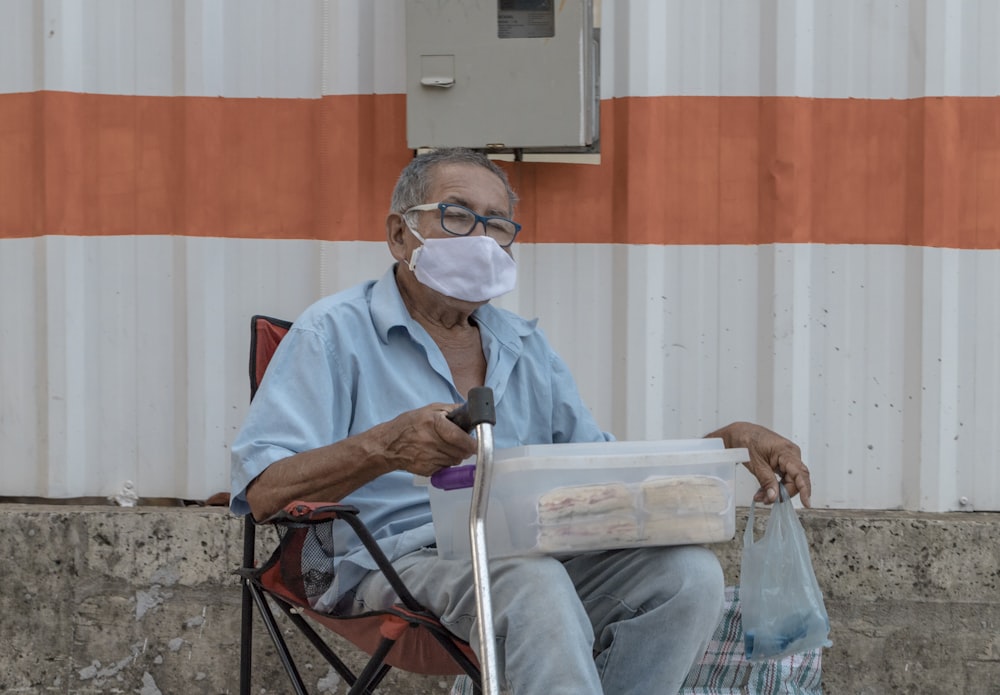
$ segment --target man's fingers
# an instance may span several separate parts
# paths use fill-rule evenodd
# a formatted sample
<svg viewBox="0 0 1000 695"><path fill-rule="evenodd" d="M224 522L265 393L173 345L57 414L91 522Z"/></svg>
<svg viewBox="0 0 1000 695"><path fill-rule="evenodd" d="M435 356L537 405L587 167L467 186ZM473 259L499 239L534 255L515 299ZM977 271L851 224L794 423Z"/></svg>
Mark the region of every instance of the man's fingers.
<svg viewBox="0 0 1000 695"><path fill-rule="evenodd" d="M466 432L446 417L446 413L439 413L434 422L434 429L440 440L451 448L455 455L465 458L475 453L476 447L475 440Z"/></svg>
<svg viewBox="0 0 1000 695"><path fill-rule="evenodd" d="M770 504L778 500L778 479L772 475L771 480L763 484L756 493L754 499L757 501Z"/></svg>
<svg viewBox="0 0 1000 695"><path fill-rule="evenodd" d="M779 500L778 485L784 485L789 497L799 495L805 507L811 507L811 485L808 469L798 458L793 463L786 466L779 465L778 470L772 470L768 464L762 460L755 461L752 472L758 480L760 487L754 497L755 501L770 504Z"/></svg>
<svg viewBox="0 0 1000 695"><path fill-rule="evenodd" d="M788 475L789 481L785 483L791 497L798 493L804 507L811 507L811 483L808 470L802 463L802 470L793 477Z"/></svg>
<svg viewBox="0 0 1000 695"><path fill-rule="evenodd" d="M808 469L802 461L800 448L796 444L765 428L746 425L744 422L740 427L730 426L721 430L730 434L727 446L745 445L751 458L745 465L758 481L760 486L754 497L755 501L770 504L779 500L779 485L784 485L789 497L800 495L804 506L811 506L811 486Z"/></svg>

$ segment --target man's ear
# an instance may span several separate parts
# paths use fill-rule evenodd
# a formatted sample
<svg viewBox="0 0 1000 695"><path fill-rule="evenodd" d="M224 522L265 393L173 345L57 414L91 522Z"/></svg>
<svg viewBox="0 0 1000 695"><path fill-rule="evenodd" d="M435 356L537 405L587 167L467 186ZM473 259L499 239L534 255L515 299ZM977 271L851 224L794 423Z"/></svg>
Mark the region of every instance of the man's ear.
<svg viewBox="0 0 1000 695"><path fill-rule="evenodd" d="M406 243L406 235L410 233L402 216L398 213L388 213L386 220L386 229L387 241L391 254L397 261L401 261L405 259L407 254Z"/></svg>

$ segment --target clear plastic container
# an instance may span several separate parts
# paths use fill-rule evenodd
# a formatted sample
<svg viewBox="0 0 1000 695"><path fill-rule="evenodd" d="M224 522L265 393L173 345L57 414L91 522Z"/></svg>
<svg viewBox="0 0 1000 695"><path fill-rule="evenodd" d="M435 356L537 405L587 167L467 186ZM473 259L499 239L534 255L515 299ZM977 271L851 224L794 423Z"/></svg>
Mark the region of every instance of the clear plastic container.
<svg viewBox="0 0 1000 695"><path fill-rule="evenodd" d="M581 552L611 548L720 542L731 539L735 532L734 486L736 464L749 460L746 449L724 449L721 439L692 439L539 445L495 450L486 525L488 556L493 557ZM474 459L435 476L429 490L439 555L444 558L470 558L469 517L474 468Z"/></svg>

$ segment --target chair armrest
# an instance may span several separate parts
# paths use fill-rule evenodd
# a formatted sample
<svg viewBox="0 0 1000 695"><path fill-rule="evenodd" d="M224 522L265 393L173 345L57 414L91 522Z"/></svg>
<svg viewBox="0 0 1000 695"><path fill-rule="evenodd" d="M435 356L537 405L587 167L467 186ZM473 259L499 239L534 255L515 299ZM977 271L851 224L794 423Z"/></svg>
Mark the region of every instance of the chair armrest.
<svg viewBox="0 0 1000 695"><path fill-rule="evenodd" d="M277 526L282 537L281 542L263 568L255 572L258 576L276 565L291 567L292 573L301 573L301 556L303 539L308 527L341 519L350 526L396 593L400 601L411 611L421 612L425 610L409 591L371 532L360 518L358 507L338 503L294 501L264 521L258 523ZM282 557L286 550L291 552L292 558L290 565ZM304 595L304 591L299 588L293 591L293 595ZM286 586L298 585L300 582L286 582Z"/></svg>
<svg viewBox="0 0 1000 695"><path fill-rule="evenodd" d="M294 501L261 523L268 524L294 523L299 524L316 524L340 518L346 515L358 515L359 511L356 506L327 502L316 502Z"/></svg>

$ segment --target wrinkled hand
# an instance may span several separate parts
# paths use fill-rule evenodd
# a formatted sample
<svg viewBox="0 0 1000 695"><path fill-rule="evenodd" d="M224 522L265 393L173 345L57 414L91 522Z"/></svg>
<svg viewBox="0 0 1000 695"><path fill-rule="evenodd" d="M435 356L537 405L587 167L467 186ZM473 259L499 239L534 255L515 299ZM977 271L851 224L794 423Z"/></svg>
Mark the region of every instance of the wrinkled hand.
<svg viewBox="0 0 1000 695"><path fill-rule="evenodd" d="M441 469L459 464L467 458L476 454L477 444L474 438L448 419L447 415L457 404L434 403L417 409L405 412L383 426L384 431L383 440L384 454L391 468L412 472L417 475L428 476Z"/></svg>
<svg viewBox="0 0 1000 695"><path fill-rule="evenodd" d="M779 478L791 498L800 493L804 507L811 507L811 486L809 470L801 459L801 451L796 444L782 436L762 426L745 422L736 422L706 436L722 438L727 448L747 448L751 460L744 464L760 483L761 487L754 496L755 501L770 504L778 500Z"/></svg>

